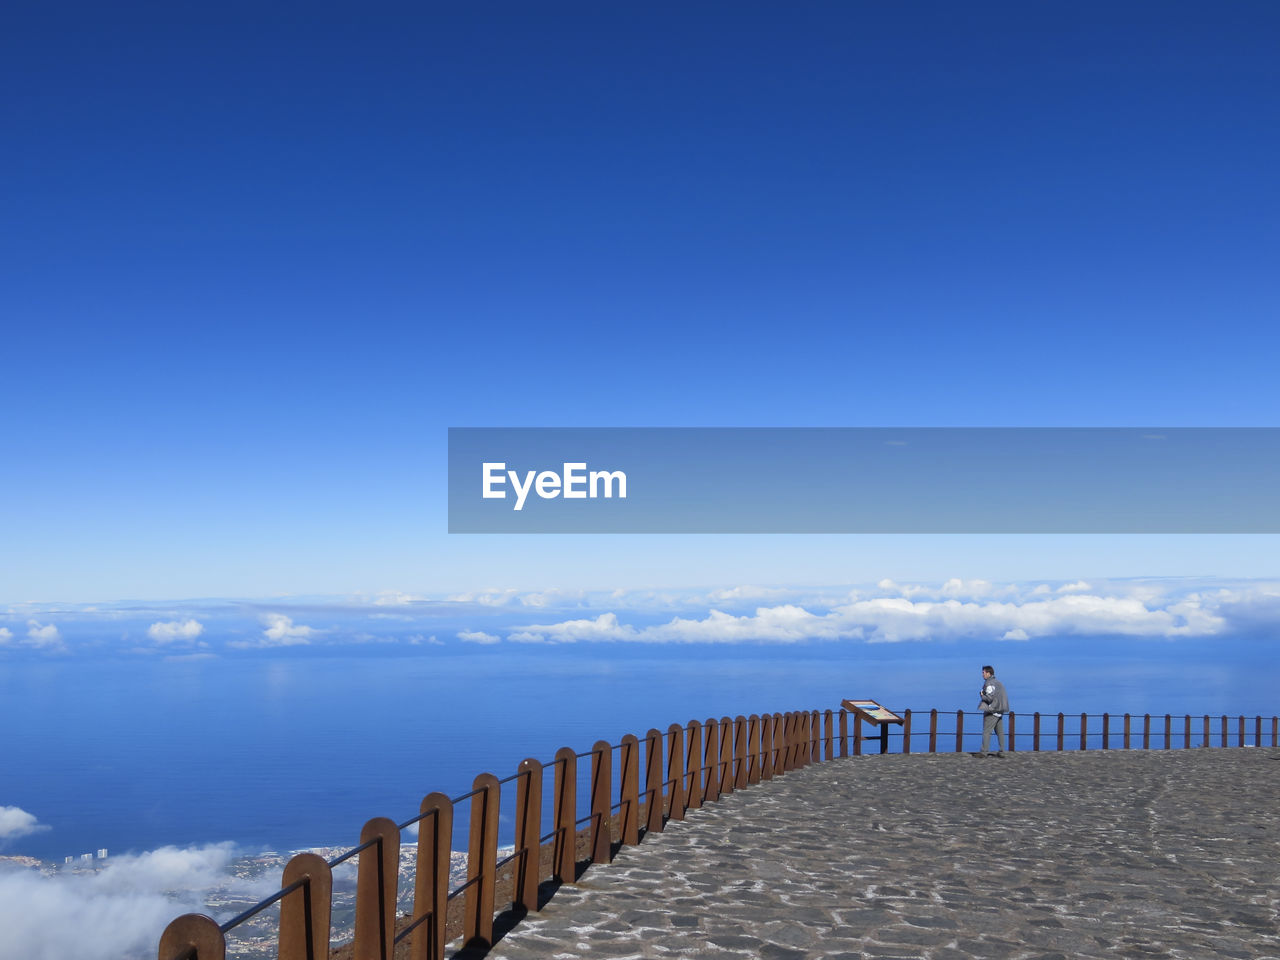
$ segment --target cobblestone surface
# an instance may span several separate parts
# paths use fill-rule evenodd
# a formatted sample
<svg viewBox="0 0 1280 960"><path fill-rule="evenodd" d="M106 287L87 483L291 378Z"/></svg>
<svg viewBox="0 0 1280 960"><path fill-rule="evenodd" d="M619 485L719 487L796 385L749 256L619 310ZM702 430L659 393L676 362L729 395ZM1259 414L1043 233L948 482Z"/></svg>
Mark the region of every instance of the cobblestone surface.
<svg viewBox="0 0 1280 960"><path fill-rule="evenodd" d="M576 884L562 886L542 911L523 920L490 951L491 960L546 958L760 958L786 960L878 958L1065 960L1069 958L1280 958L1280 832L1275 815L1280 789L1280 750L1247 748L1157 752L1018 753L999 760L956 755L873 756L820 763L733 794L621 852L612 864L592 867Z"/></svg>

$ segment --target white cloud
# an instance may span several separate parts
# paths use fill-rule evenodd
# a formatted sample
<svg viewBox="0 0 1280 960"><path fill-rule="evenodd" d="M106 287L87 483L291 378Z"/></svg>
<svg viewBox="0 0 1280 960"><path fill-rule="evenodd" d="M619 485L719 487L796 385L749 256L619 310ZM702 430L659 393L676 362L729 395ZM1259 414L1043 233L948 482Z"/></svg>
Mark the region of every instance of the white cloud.
<svg viewBox="0 0 1280 960"><path fill-rule="evenodd" d="M58 628L53 624L42 625L36 620L28 620L27 643L38 648L57 648L62 646L62 641Z"/></svg>
<svg viewBox="0 0 1280 960"><path fill-rule="evenodd" d="M440 640L434 635L427 637L420 634L407 636L407 642L411 645L444 645L443 641Z"/></svg>
<svg viewBox="0 0 1280 960"><path fill-rule="evenodd" d="M36 816L16 806L0 806L0 843L50 829L47 825L40 824Z"/></svg>
<svg viewBox="0 0 1280 960"><path fill-rule="evenodd" d="M150 638L158 643L165 644L177 641L189 641L198 637L204 632L204 626L198 621L194 619L188 619L183 621L163 621L154 623L148 628L147 633Z"/></svg>
<svg viewBox="0 0 1280 960"><path fill-rule="evenodd" d="M1090 585L1086 582L1081 580L1073 583L1061 585L1056 591L1061 594L1070 593L1081 593L1091 589Z"/></svg>
<svg viewBox="0 0 1280 960"><path fill-rule="evenodd" d="M12 631L7 628L0 627L0 645L9 643L13 637Z"/></svg>
<svg viewBox="0 0 1280 960"><path fill-rule="evenodd" d="M4 955L31 960L61 960L71 956L86 960L118 960L122 957L154 957L155 944L167 923L182 912L208 912L207 900L216 890L221 898L229 894L255 900L273 891L275 883L269 879L250 881L232 875L228 869L235 851L229 843L189 849L169 847L139 855L114 858L96 872L45 874L31 870L0 871L0 930L4 930Z"/></svg>
<svg viewBox="0 0 1280 960"><path fill-rule="evenodd" d="M307 644L316 631L311 627L293 624L292 618L285 615L276 613L269 613L262 616L261 620L266 626L263 633L266 640L275 645L288 645Z"/></svg>
<svg viewBox="0 0 1280 960"><path fill-rule="evenodd" d="M461 641L485 645L496 644L500 642L500 637L480 631L460 631L457 635Z"/></svg>
<svg viewBox="0 0 1280 960"><path fill-rule="evenodd" d="M1193 594L1163 605L1136 597L1073 593L1053 595L1032 591L1032 598L1021 600L974 599L914 600L902 595L857 599L817 613L797 604L758 607L752 615L736 616L713 608L702 618L677 617L664 624L639 627L621 622L613 612L555 623L533 624L514 628L508 639L518 642L696 642L719 643L756 642L789 643L807 640L844 640L891 641L988 637L1015 640L1071 635L1115 635L1169 638L1218 635L1228 628L1222 609ZM943 586L955 592L1006 594L983 581L953 582ZM881 589L901 594L903 588L891 582L881 584Z"/></svg>

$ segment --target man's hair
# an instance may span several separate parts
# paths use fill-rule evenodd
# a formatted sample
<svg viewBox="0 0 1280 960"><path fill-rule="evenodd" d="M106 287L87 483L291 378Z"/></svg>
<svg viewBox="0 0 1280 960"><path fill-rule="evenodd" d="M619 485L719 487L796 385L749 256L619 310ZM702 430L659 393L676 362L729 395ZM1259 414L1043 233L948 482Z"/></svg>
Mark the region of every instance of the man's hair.
<svg viewBox="0 0 1280 960"><path fill-rule="evenodd" d="M984 665L981 671L990 673L993 677L995 675L995 671L993 667L989 665Z"/></svg>

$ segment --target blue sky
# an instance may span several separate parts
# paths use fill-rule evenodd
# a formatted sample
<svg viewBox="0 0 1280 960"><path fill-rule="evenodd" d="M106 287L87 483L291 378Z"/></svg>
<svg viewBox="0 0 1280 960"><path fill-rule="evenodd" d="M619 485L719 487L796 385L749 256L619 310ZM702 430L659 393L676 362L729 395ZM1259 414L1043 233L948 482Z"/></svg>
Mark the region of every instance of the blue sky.
<svg viewBox="0 0 1280 960"><path fill-rule="evenodd" d="M1278 10L1268 3L918 5L478 6L410 9L325 7L269 15L249 6L31 8L10 14L0 35L3 213L4 470L0 472L0 603L313 595L766 586L984 579L996 582L1138 577L1269 578L1278 575L1276 537L455 537L446 534L445 429L481 425L1275 425L1280 189ZM15 605L7 629L28 630Z"/></svg>

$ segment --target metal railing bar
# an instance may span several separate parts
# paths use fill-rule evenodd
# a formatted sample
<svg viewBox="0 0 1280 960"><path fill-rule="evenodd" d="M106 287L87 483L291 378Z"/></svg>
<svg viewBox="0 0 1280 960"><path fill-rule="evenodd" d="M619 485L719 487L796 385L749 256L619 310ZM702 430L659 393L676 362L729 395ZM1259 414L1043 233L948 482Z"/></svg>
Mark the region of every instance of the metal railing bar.
<svg viewBox="0 0 1280 960"><path fill-rule="evenodd" d="M397 826L397 829L403 831L408 827L428 817L438 815L439 810L433 808L412 818Z"/></svg>
<svg viewBox="0 0 1280 960"><path fill-rule="evenodd" d="M479 876L469 879L457 888L449 892L446 899L450 901L473 885L480 882L483 877Z"/></svg>
<svg viewBox="0 0 1280 960"><path fill-rule="evenodd" d="M433 912L428 909L422 916L415 919L405 928L396 934L392 943L398 944L415 929L433 916Z"/></svg>
<svg viewBox="0 0 1280 960"><path fill-rule="evenodd" d="M370 840L342 854L327 862L330 867L335 867L361 852L377 844L381 843L381 837L375 837Z"/></svg>
<svg viewBox="0 0 1280 960"><path fill-rule="evenodd" d="M302 878L293 883L234 917L219 926L220 931L225 933L276 903L292 892L305 885L310 881L306 878Z"/></svg>

